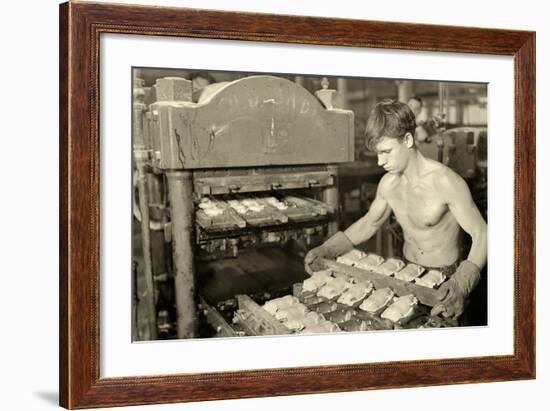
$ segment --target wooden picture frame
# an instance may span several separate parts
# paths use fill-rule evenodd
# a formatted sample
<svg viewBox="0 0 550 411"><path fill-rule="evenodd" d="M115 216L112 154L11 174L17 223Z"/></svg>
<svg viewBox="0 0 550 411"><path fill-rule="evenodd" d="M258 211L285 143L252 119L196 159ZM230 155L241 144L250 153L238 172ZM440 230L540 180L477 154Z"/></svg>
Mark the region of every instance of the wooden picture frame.
<svg viewBox="0 0 550 411"><path fill-rule="evenodd" d="M192 9L68 2L60 5L60 310L60 405L69 408L83 408L268 396L527 379L535 378L535 32L306 17L212 11ZM149 377L100 378L99 361L99 235L100 231L99 152L99 61L100 37L102 33L229 39L427 51L473 53L513 56L515 77L514 280L514 355L451 359L406 361L362 364L168 375Z"/></svg>

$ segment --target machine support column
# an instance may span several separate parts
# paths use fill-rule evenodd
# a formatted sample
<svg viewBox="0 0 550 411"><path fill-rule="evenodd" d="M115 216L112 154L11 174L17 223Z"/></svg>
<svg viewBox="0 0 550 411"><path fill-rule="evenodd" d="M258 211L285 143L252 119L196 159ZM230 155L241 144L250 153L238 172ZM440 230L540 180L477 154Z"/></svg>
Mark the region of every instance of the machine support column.
<svg viewBox="0 0 550 411"><path fill-rule="evenodd" d="M341 107L338 108L347 109L349 108L348 94L347 89L347 79L341 78L340 77L337 81L337 90L341 97Z"/></svg>
<svg viewBox="0 0 550 411"><path fill-rule="evenodd" d="M133 73L133 91L134 97L132 127L133 125L133 150L137 175L137 183L139 202L139 206L141 217L141 235L142 239L143 267L146 290L144 297L148 321L149 339L153 340L157 339L155 291L153 275L151 245L148 190L147 187L147 177L146 166L148 158L148 152L145 148L144 143L144 135L143 124L144 114L146 107L143 101L144 92L143 89L143 80L139 78L139 70L136 69ZM134 287L137 287L137 277L134 283ZM137 321L134 327L138 327Z"/></svg>
<svg viewBox="0 0 550 411"><path fill-rule="evenodd" d="M397 81L396 81L398 97L398 101L402 102L403 103L407 103L410 98L414 95L414 83L410 80L399 80Z"/></svg>
<svg viewBox="0 0 550 411"><path fill-rule="evenodd" d="M322 201L326 204L333 207L335 211L335 220L330 222L328 225L328 235L329 237L335 234L339 230L340 210L339 200L338 183L338 165L331 165L327 167L328 170L334 178L334 183L332 186L323 188L322 195Z"/></svg>
<svg viewBox="0 0 550 411"><path fill-rule="evenodd" d="M174 266L176 302L177 310L177 333L179 339L197 337L197 323L193 251L193 242L192 238L194 222L193 213L193 194L192 173L188 171L168 171L166 174L168 182L169 199L171 207L172 239L172 247Z"/></svg>
<svg viewBox="0 0 550 411"><path fill-rule="evenodd" d="M150 224L149 209L149 203L147 189L147 177L145 169L145 162L144 158L148 154L143 150L134 150L134 153L136 161L138 185L139 205L141 216L142 250L143 254L145 283L146 285L146 291L145 295L147 315L149 319L149 338L153 340L157 339L156 311L155 296L152 262Z"/></svg>

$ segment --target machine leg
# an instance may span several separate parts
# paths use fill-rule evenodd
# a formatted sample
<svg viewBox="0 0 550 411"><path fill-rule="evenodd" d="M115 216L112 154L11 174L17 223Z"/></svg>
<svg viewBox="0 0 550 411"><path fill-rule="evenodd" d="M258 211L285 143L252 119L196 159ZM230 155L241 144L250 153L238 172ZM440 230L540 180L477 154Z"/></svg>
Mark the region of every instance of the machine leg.
<svg viewBox="0 0 550 411"><path fill-rule="evenodd" d="M383 249L383 238L384 234L382 230L378 229L376 233L376 250L377 254L382 255L384 254Z"/></svg>
<svg viewBox="0 0 550 411"><path fill-rule="evenodd" d="M192 234L194 225L192 196L193 192L192 181L192 173L188 171L172 171L166 173L168 182L169 198L171 209L172 237L172 246L174 267L177 316L178 338L194 338L197 333L197 324L194 270Z"/></svg>
<svg viewBox="0 0 550 411"><path fill-rule="evenodd" d="M140 153L138 151L136 156L137 160L139 204L141 215L141 224L142 248L144 263L144 270L146 289L146 293L145 297L148 317L149 321L149 339L153 340L157 339L156 311L155 298L155 293L152 264L151 241L150 231L149 204L146 182L147 178L144 163L140 157Z"/></svg>
<svg viewBox="0 0 550 411"><path fill-rule="evenodd" d="M138 341L140 336L138 330L138 313L137 306L139 302L139 295L137 291L137 276L138 278L137 269L137 263L134 261L132 264L132 279L133 283L132 296L133 300L132 309L132 341Z"/></svg>
<svg viewBox="0 0 550 411"><path fill-rule="evenodd" d="M340 209L338 187L338 166L332 165L328 167L328 169L334 177L334 182L333 186L327 187L323 189L322 196L322 201L327 204L333 207L335 211L335 220L329 223L328 228L328 235L329 237L335 234L339 229Z"/></svg>
<svg viewBox="0 0 550 411"><path fill-rule="evenodd" d="M393 256L395 255L394 251L393 242L393 236L391 232L388 228L390 224L388 223L390 222L386 221L383 226L383 231L386 238L386 249L384 254L388 256Z"/></svg>
<svg viewBox="0 0 550 411"><path fill-rule="evenodd" d="M146 289L145 300L148 323L149 334L148 339L157 340L156 308L154 280L153 276L151 242L149 206L149 199L147 185L147 181L146 164L148 160L148 152L144 146L143 118L146 106L143 102L144 92L143 87L144 81L139 77L141 70L137 69L133 72L134 78L133 88L134 98L132 123L133 149L137 172L137 180L139 201L139 205L141 216L141 226L142 250L144 263L143 265ZM134 283L134 287L137 287L137 279ZM134 327L138 327L137 320Z"/></svg>

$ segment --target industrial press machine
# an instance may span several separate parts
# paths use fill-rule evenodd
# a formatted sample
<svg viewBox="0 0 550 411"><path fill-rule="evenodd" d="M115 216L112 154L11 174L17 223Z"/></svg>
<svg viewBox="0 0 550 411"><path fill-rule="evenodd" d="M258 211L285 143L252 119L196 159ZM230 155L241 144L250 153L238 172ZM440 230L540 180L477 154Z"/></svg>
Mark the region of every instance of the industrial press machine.
<svg viewBox="0 0 550 411"><path fill-rule="evenodd" d="M332 107L331 98L334 92L326 86L315 95L290 80L272 76L254 76L208 86L194 103L192 81L176 77L157 79L154 87L146 88L136 69L134 85L133 147L134 153L135 217L139 224L142 258L134 263L144 276L144 292L135 293L147 316L146 338L134 332L134 339L157 339L162 332L166 337L189 338L207 336L243 335L248 331L230 324L234 311L292 291L293 284L304 279L303 257L307 250L338 230L338 164L354 160L354 123L353 112Z"/></svg>

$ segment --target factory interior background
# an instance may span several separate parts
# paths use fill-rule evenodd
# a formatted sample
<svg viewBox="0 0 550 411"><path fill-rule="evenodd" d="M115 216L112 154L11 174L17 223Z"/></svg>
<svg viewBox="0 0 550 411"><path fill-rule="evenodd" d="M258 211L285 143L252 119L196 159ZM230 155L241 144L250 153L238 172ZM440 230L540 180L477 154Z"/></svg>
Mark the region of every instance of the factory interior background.
<svg viewBox="0 0 550 411"><path fill-rule="evenodd" d="M133 290L132 341L183 338L196 338L283 334L288 332L264 318L254 318L256 309L270 300L296 292L296 284L302 283L309 277L304 270L303 259L308 250L324 241L330 231L343 230L367 212L384 171L377 163L377 155L365 147L365 126L370 112L377 103L385 99L396 99L410 105L425 133L416 143L419 151L426 157L442 162L464 178L483 217L487 220L487 84L403 79L361 78L340 78L316 75L202 71L158 68L133 68L134 107L133 130L134 158L132 286ZM238 146L229 154L244 158L234 172L231 164L211 163L204 165L189 156L189 150L181 150L179 133L174 134L179 146L174 147L163 134L171 134L175 126L154 110L152 104L159 101L185 101L184 106L207 104L225 86L235 81L265 75L286 80L278 93L299 88L321 103L321 107L336 112L353 112L352 126L345 129L352 146L347 148L347 160L330 162L330 152L324 163L314 164L289 155L293 160L272 170L281 178L276 187L264 170L271 169L259 155L257 164L252 164ZM317 210L308 218L258 222L253 231L233 220L236 230L220 226L218 231L209 231L217 222L199 215L202 198L237 199L246 197L246 187L257 184L258 179L267 184L279 200L283 193L306 202L304 208ZM390 217L374 237L359 247L362 251L386 257L402 258L403 233L394 218ZM179 193L186 232L180 239L174 229L179 211L174 211L174 195L169 188L173 181L182 178L192 179L190 189ZM486 325L486 270L477 290L477 307L468 325ZM185 271L192 274L184 283L176 281L177 259L186 254ZM191 121L209 123L217 114L213 110L207 118L175 116L185 129ZM187 177L172 170L177 161L195 164ZM353 331L385 329L385 324L373 319L367 328L349 328ZM312 140L304 136L319 130L307 130L307 120L304 135L292 137L305 143ZM418 317L406 327L429 326ZM351 317L339 318L334 314L334 323L353 323ZM229 187L226 191L214 192L220 180ZM316 151L316 147L301 147L297 153ZM335 121L329 124L337 131L344 120ZM308 176L315 176L315 184L301 181ZM174 245L183 241L190 245L182 250ZM234 112L241 113L251 108L244 105ZM456 326L442 322L432 327ZM151 125L155 122L161 124L154 131ZM250 189L253 197L260 190ZM293 110L299 117L299 107ZM186 333L181 328L195 330ZM333 185L337 190L325 188Z"/></svg>

